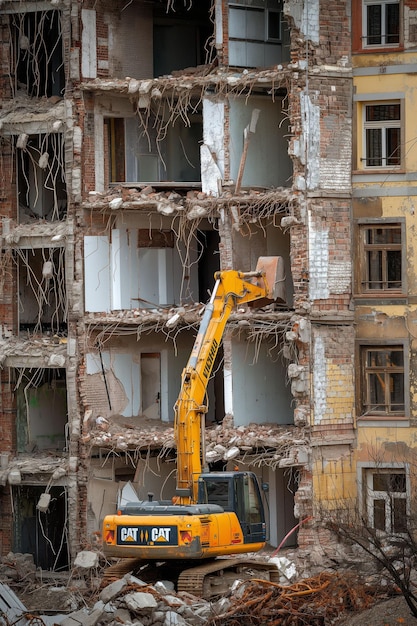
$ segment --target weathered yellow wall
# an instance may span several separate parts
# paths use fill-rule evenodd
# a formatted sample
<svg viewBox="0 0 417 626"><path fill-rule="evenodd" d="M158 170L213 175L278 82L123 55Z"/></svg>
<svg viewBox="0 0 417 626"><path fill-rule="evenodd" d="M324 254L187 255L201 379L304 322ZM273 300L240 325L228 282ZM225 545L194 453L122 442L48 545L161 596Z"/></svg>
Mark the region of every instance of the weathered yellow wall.
<svg viewBox="0 0 417 626"><path fill-rule="evenodd" d="M405 171L417 171L417 152L415 145L417 134L417 117L415 113L417 102L417 74L387 74L383 71L391 61L382 55L372 57L372 66L379 68L381 73L374 75L358 76L354 77L355 95L358 102L354 103L356 117L356 121L354 129L357 141L357 150L359 155L363 155L362 144L363 135L362 128L362 117L360 113L361 105L360 97L364 94L375 94L375 100L389 99L391 94L403 94L405 110L405 122L402 127L403 141L403 147L405 158ZM395 181L388 171L384 186L388 187L393 186L398 186L398 181ZM401 59L402 63L416 63L416 55L414 54ZM365 187L373 183L357 183L355 187ZM417 186L417 181L407 181L407 186ZM361 58L355 56L355 65L360 66ZM362 165L358 162L357 169L364 169ZM366 62L369 66L369 56ZM392 99L398 99L394 95Z"/></svg>
<svg viewBox="0 0 417 626"><path fill-rule="evenodd" d="M407 427L396 427L391 425L386 427L360 426L357 430L357 441L349 450L349 446L324 446L314 451L313 474L313 481L314 497L317 509L324 507L332 509L339 508L348 501L355 500L358 494L358 480L357 463L368 463L373 465L401 463L408 464L412 485L417 479L417 429Z"/></svg>

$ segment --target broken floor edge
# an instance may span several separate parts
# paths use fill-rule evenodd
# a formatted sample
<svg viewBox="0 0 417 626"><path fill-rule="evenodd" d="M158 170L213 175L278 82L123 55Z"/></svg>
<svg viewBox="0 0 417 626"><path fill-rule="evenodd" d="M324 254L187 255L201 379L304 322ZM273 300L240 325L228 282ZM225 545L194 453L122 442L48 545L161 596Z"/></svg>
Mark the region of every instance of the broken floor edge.
<svg viewBox="0 0 417 626"><path fill-rule="evenodd" d="M211 462L233 460L247 465L268 466L276 468L295 467L306 464L309 456L309 443L307 437L307 429L295 426L251 423L245 426L232 427L219 425L207 429L205 433L207 461ZM145 452L168 460L175 459L176 446L173 426L168 423L152 428L116 428L111 425L111 420L106 420L104 426L108 431L99 433L93 429L81 437L81 442L93 449L101 450L106 454L114 454L138 452ZM99 422L103 425L103 420Z"/></svg>

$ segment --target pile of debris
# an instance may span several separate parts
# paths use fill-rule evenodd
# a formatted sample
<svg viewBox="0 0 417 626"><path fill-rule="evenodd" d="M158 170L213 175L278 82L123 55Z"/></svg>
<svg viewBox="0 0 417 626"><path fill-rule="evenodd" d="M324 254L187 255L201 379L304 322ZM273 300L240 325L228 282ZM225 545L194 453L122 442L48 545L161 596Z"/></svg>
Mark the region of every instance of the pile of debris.
<svg viewBox="0 0 417 626"><path fill-rule="evenodd" d="M229 608L220 615L209 620L209 626L235 626L243 624L247 626L265 624L272 626L322 626L337 624L341 616L347 613L362 611L374 604L378 593L376 588L360 584L355 574L339 574L331 572L324 572L316 576L285 587L269 581L256 580L244 583L235 591Z"/></svg>
<svg viewBox="0 0 417 626"><path fill-rule="evenodd" d="M280 583L258 580L237 581L229 594L213 601L207 601L185 592L175 592L173 582L161 581L150 584L129 573L107 585L108 580L98 569L99 553L84 550L75 561L80 566L68 573L66 584L46 584L45 575L37 570L30 555L9 554L0 565L0 580L6 580L8 584L0 584L0 624L24 626L34 622L48 626L119 626L125 624L139 626L178 626L187 625L224 626L269 624L277 626L328 626L336 624L342 617L365 609L388 594L387 587L383 596L375 585L363 583L356 574L325 571L311 578L291 583L287 576L297 574L291 564L284 556L276 564L280 571ZM50 607L42 614L42 602L54 594L60 609L54 612ZM19 590L14 593L11 587Z"/></svg>
<svg viewBox="0 0 417 626"><path fill-rule="evenodd" d="M206 459L209 464L222 460L226 462L235 459L253 466L289 467L306 462L308 455L308 444L305 432L302 428L283 426L272 424L251 424L234 427L231 419L226 416L222 423L206 429ZM123 446L131 450L138 449L161 449L160 457L171 456L175 454L174 430L172 425L143 418L131 420L114 416L108 419L101 416L94 417L92 411L88 411L85 417L84 423L88 422L90 430L83 435L83 442L102 448Z"/></svg>

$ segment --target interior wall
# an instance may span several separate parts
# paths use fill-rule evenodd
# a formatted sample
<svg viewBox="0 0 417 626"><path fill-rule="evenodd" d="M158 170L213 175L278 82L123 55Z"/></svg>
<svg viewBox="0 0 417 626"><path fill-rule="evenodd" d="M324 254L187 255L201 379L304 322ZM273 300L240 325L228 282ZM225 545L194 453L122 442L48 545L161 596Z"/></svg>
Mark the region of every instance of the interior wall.
<svg viewBox="0 0 417 626"><path fill-rule="evenodd" d="M175 71L208 63L213 60L211 47L206 45L208 40L213 34L213 25L210 19L211 0L198 0L198 2L186 3L176 3L174 8L168 8L162 3L158 6L155 2L154 17L154 76L162 76Z"/></svg>
<svg viewBox="0 0 417 626"><path fill-rule="evenodd" d="M276 547L279 546L288 533L291 533L285 542L282 547L292 547L297 545L297 532L293 530L298 522L294 515L294 496L296 489L294 478L294 468L288 469L281 469L277 468L276 470L269 469L267 478L269 486L266 498L268 499L270 520L274 520L269 525L269 544Z"/></svg>
<svg viewBox="0 0 417 626"><path fill-rule="evenodd" d="M291 307L293 303L294 288L291 270L290 247L290 238L289 233L285 233L280 227L275 227L264 224L262 228L255 224L248 224L243 236L240 231L232 231L233 243L234 267L245 271L255 270L259 257L264 256L282 256L284 263L285 290L286 300L286 306Z"/></svg>
<svg viewBox="0 0 417 626"><path fill-rule="evenodd" d="M282 100L276 96L274 102L270 96L252 96L248 98L235 98L230 101L230 142L229 146L231 179L236 181L244 145L244 130L251 122L253 111L256 109L260 111L256 127L256 132L250 134L250 138L245 167L242 180L242 187L287 187L291 185L292 163L288 153L288 145L289 129L287 117L282 109Z"/></svg>
<svg viewBox="0 0 417 626"><path fill-rule="evenodd" d="M198 302L198 268L195 262L197 258L197 248L190 248L190 264L188 279L184 280L181 257L176 247L156 248L138 246L137 228L131 229L113 229L111 243L106 236L84 236L85 309L90 312L100 312L114 310L142 308L154 308L160 306L177 306L185 302ZM185 247L179 241L178 246L184 255Z"/></svg>
<svg viewBox="0 0 417 626"><path fill-rule="evenodd" d="M62 451L66 448L67 406L67 394L65 378L65 370L38 370L34 369L27 372L16 392L17 404L17 419L16 423L18 448L19 452L50 450Z"/></svg>
<svg viewBox="0 0 417 626"><path fill-rule="evenodd" d="M178 119L174 125L170 124L164 131L164 138L158 137L158 127L166 123L156 119L151 119L145 132L137 117L125 117L125 136L126 182L152 182L163 181L198 182L201 178L200 155L200 146L203 135L202 115L188 111L186 125L182 119Z"/></svg>
<svg viewBox="0 0 417 626"><path fill-rule="evenodd" d="M165 175L167 180L186 182L197 182L201 180L200 152L200 146L203 136L203 127L202 120L200 115L189 115L190 123L187 127L179 121L175 126L171 126L168 131L166 144L167 164Z"/></svg>
<svg viewBox="0 0 417 626"><path fill-rule="evenodd" d="M83 385L86 395L90 400L93 417L101 416L113 419L118 415L134 418L144 416L144 410L149 409L148 417L157 417L166 422L172 422L174 417L174 406L180 390L181 382L181 374L187 362L192 346L192 337L179 335L175 346L170 342L165 342L163 336L157 335L141 336L139 345L132 336L113 338L111 342L107 342L106 347L100 354L97 349L86 354L86 377ZM150 368L145 371L141 357L142 353L147 360L150 354L157 355L160 361L159 413L151 412L151 406L143 406L142 390L145 383L141 378ZM214 401L210 401L210 415L213 420ZM158 391L155 386L153 395L157 395Z"/></svg>
<svg viewBox="0 0 417 626"><path fill-rule="evenodd" d="M259 344L235 338L232 342L232 366L231 370L233 397L233 408L234 422L236 426L256 423L293 424L293 415L291 390L286 383L286 367L279 354L279 349L275 337L268 341L263 341Z"/></svg>
<svg viewBox="0 0 417 626"><path fill-rule="evenodd" d="M126 484L125 480L119 481L115 480L115 469L123 464L123 459L116 459L104 451L103 458L92 459L90 474L87 491L89 507L88 531L90 535L101 529L105 515L116 514L119 491ZM155 500L163 499L170 500L175 494L175 463L162 461L154 457L147 457L145 452L134 469L134 476L130 482L140 500L147 500L149 492L153 493ZM103 463L104 455L107 460Z"/></svg>
<svg viewBox="0 0 417 626"><path fill-rule="evenodd" d="M153 19L151 6L136 2L126 4L120 12L118 18L114 18L109 21L109 52L110 74L116 78L124 78L128 76L138 79L144 79L153 76Z"/></svg>
<svg viewBox="0 0 417 626"><path fill-rule="evenodd" d="M201 172L202 192L217 197L219 193L220 184L224 178L225 168L225 147L224 134L225 112L225 102L219 99L219 95L203 98L203 143L201 146Z"/></svg>

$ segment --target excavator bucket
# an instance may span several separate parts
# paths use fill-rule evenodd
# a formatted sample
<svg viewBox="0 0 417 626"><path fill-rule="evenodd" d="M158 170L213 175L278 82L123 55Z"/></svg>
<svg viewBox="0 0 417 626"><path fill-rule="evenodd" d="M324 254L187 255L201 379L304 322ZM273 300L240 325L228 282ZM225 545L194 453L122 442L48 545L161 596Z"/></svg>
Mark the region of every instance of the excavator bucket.
<svg viewBox="0 0 417 626"><path fill-rule="evenodd" d="M284 263L283 257L279 256L270 256L266 257L259 257L255 271L264 272L268 286L268 290L267 300L274 301L281 303L286 303L286 281ZM265 302L258 301L256 306L265 305Z"/></svg>

